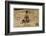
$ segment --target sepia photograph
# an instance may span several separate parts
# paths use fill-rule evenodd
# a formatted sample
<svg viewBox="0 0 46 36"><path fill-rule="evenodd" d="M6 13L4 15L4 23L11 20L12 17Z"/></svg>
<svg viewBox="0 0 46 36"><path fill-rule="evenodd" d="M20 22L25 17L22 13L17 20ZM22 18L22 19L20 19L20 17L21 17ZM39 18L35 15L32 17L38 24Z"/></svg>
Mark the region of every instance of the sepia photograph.
<svg viewBox="0 0 46 36"><path fill-rule="evenodd" d="M14 25L13 23L14 27L38 27L39 25L39 9L35 9L23 8L14 8L14 19L13 17L14 21Z"/></svg>

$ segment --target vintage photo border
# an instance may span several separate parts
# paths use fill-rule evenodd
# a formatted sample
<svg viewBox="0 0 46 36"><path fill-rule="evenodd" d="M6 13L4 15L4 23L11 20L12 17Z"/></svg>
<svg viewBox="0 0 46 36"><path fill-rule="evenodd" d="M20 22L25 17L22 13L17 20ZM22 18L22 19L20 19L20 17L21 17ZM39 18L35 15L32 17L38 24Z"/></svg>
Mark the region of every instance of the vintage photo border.
<svg viewBox="0 0 46 36"><path fill-rule="evenodd" d="M37 6L33 5L29 5L17 4L10 4L10 32L17 32L21 31L19 32L24 31L35 31L42 30L42 6L39 6L35 5ZM13 20L14 16L14 8L23 8L34 9L39 9L39 26L35 27L13 27L14 25L14 18ZM36 29L35 30L35 28L36 28ZM38 28L39 28L39 29L38 30Z"/></svg>
<svg viewBox="0 0 46 36"><path fill-rule="evenodd" d="M40 33L44 33L45 29L45 4L43 3L31 2L24 2L12 1L5 1L5 35L12 35L23 34L27 34ZM29 5L38 5L42 6L42 12L43 10L42 14L43 12L42 18L43 16L42 20L43 26L42 28L44 28L40 31L30 31L18 32L10 32L10 6L9 5L12 4L22 4L26 5L24 4Z"/></svg>

